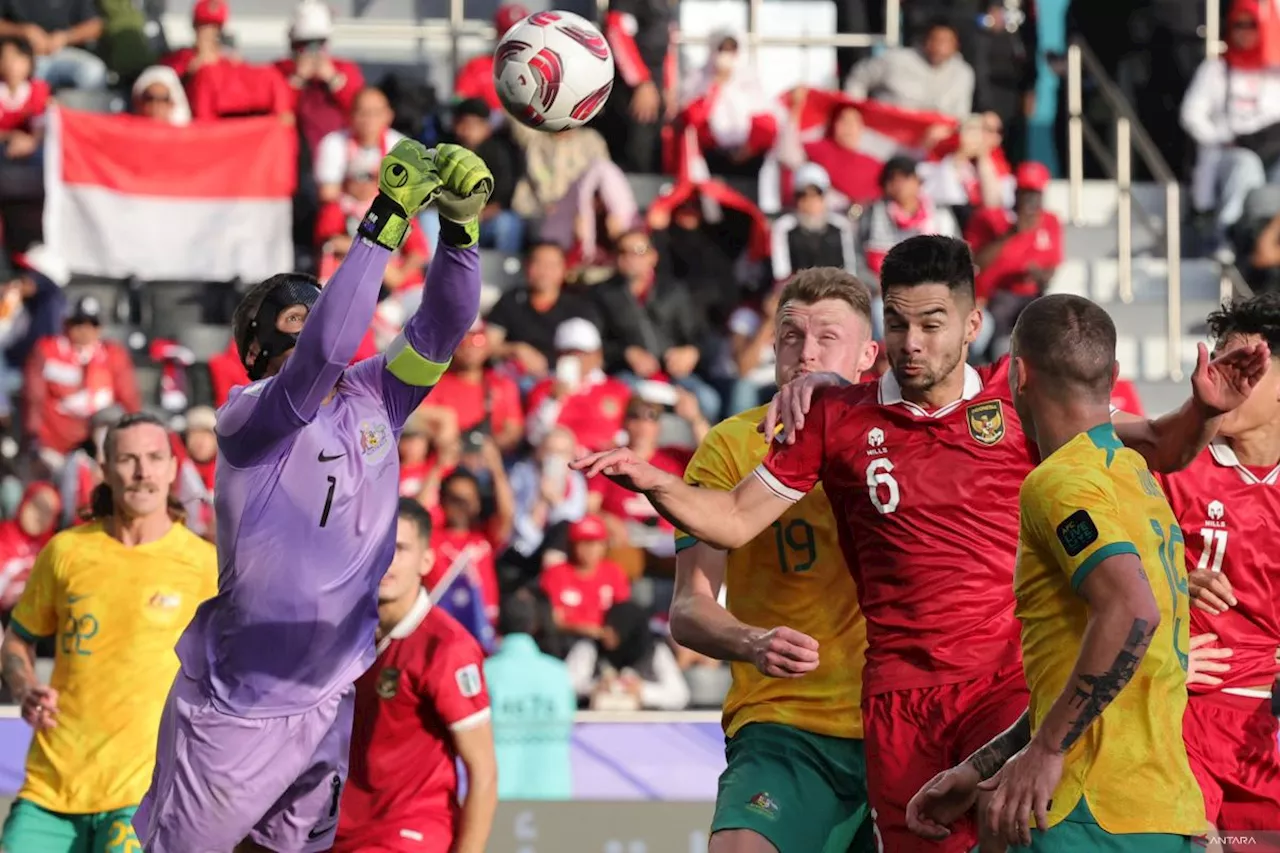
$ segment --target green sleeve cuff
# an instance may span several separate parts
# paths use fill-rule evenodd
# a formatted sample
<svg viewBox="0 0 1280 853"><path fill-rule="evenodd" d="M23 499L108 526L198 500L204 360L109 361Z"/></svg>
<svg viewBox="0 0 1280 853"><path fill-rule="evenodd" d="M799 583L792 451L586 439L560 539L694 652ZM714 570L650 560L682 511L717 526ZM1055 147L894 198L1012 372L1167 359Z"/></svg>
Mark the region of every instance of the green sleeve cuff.
<svg viewBox="0 0 1280 853"><path fill-rule="evenodd" d="M51 635L38 635L30 631L14 618L10 617L9 626L16 635L26 642L33 644L53 636Z"/></svg>
<svg viewBox="0 0 1280 853"><path fill-rule="evenodd" d="M387 371L406 385L421 388L430 388L436 384L449 367L450 361L442 363L431 361L413 349L402 333L395 338L384 354Z"/></svg>
<svg viewBox="0 0 1280 853"><path fill-rule="evenodd" d="M692 547L698 544L698 540L685 534L678 534L675 538L675 552L679 553Z"/></svg>
<svg viewBox="0 0 1280 853"><path fill-rule="evenodd" d="M1131 554L1137 556L1141 556L1135 545L1130 542L1115 542L1097 549L1083 562L1073 572L1070 582L1073 590L1078 591L1084 581L1094 568L1107 558L1122 554Z"/></svg>

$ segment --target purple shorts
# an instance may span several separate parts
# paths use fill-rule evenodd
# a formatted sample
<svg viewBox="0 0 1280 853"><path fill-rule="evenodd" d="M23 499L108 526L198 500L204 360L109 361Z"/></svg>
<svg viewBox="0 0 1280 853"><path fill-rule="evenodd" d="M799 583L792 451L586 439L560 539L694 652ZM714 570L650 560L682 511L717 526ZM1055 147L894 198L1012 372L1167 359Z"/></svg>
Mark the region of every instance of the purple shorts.
<svg viewBox="0 0 1280 853"><path fill-rule="evenodd" d="M332 696L315 708L293 716L257 719L235 717L216 710L202 686L180 671L169 694L159 730L156 763L151 786L133 818L134 830L147 853L225 853L247 838L277 853L317 853L331 848L338 821L340 794L348 773L348 754L354 707L354 685Z"/></svg>

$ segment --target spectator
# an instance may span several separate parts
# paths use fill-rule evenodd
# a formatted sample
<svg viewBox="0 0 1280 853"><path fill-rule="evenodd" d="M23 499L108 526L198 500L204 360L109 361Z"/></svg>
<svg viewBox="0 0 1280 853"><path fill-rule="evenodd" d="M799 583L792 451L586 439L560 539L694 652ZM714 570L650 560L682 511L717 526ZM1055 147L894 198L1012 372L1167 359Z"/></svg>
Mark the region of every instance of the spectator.
<svg viewBox="0 0 1280 853"><path fill-rule="evenodd" d="M671 30L675 23L672 5L662 0L610 0L605 20L604 32L614 55L615 75L612 92L598 120L598 124L611 152L612 160L628 172L658 173L661 161L660 144L663 122L673 119L677 105L674 65L667 62L672 59Z"/></svg>
<svg viewBox="0 0 1280 853"><path fill-rule="evenodd" d="M865 153L860 149L864 128L861 114L853 104L841 104L832 111L823 138L806 144L803 149L804 158L827 171L832 188L827 199L832 209L843 213L853 204L867 204L880 197L879 174L882 164L880 160ZM803 104L803 96L796 96L795 101L798 110ZM802 158L795 157L792 166L798 166Z"/></svg>
<svg viewBox="0 0 1280 853"><path fill-rule="evenodd" d="M661 267L658 252L644 230L635 229L623 233L618 241L617 276L593 288L604 346L605 371L633 384L642 379L666 379L694 394L705 417L713 419L719 414L721 401L718 392L696 373L709 335L703 316L694 303L687 284L674 278L667 267Z"/></svg>
<svg viewBox="0 0 1280 853"><path fill-rule="evenodd" d="M57 489L47 481L35 481L28 485L13 517L0 523L0 615L7 626L9 613L20 598L38 553L58 529L62 506L62 501Z"/></svg>
<svg viewBox="0 0 1280 853"><path fill-rule="evenodd" d="M568 525L569 558L566 562L547 567L542 573L540 583L552 604L556 627L562 634L599 640L603 632L605 615L614 604L630 600L630 582L620 567L606 558L609 534L604 521L596 515L588 515Z"/></svg>
<svg viewBox="0 0 1280 853"><path fill-rule="evenodd" d="M513 379L487 366L492 349L484 321L478 320L456 350L448 371L441 377L424 405L425 410L451 410L461 432L479 428L491 435L503 454L514 452L524 437L524 417L521 407L519 388Z"/></svg>
<svg viewBox="0 0 1280 853"><path fill-rule="evenodd" d="M723 208L696 191L671 208L658 201L650 206L647 217L652 243L667 273L675 279L696 284L691 291L699 315L714 326L725 317L742 301L742 277L738 274L742 243L727 225ZM764 227L765 246L769 235L767 223ZM709 220L704 210L709 208L714 217Z"/></svg>
<svg viewBox="0 0 1280 853"><path fill-rule="evenodd" d="M2 37L0 41L0 141L4 142L4 158L14 162L25 161L37 154L41 148L44 132L44 116L50 100L50 88L48 82L32 79L33 57L30 45L21 37Z"/></svg>
<svg viewBox="0 0 1280 853"><path fill-rule="evenodd" d="M117 404L96 413L91 422L91 435L89 440L69 454L58 477L58 486L63 508L62 526L83 523L86 510L91 510L94 489L104 480L105 450L104 444L106 433L124 417L124 410Z"/></svg>
<svg viewBox="0 0 1280 853"><path fill-rule="evenodd" d="M1261 230L1254 242L1245 271L1247 282L1255 293L1280 290L1280 214L1276 214Z"/></svg>
<svg viewBox="0 0 1280 853"><path fill-rule="evenodd" d="M579 699L587 702L591 708L602 710L633 710L648 709L678 711L688 706L690 691L670 646L657 638L651 630L644 610L632 602L623 602L612 607L605 616L605 625L598 640L582 640L572 648L566 660Z"/></svg>
<svg viewBox="0 0 1280 853"><path fill-rule="evenodd" d="M503 599L498 624L499 650L484 662L485 681L489 690L498 767L499 800L569 800L572 794L571 740L577 700L565 663L541 651L535 638L542 633L536 597L525 589Z"/></svg>
<svg viewBox="0 0 1280 853"><path fill-rule="evenodd" d="M186 525L194 532L212 541L214 530L214 489L217 457L216 414L212 408L205 406L196 406L187 411L185 418L186 424L178 457L181 461L175 491L187 514Z"/></svg>
<svg viewBox="0 0 1280 853"><path fill-rule="evenodd" d="M772 397L776 391L775 374L774 331L779 289L775 288L763 300L758 310L748 305L739 306L730 317L727 324L732 365L725 373L734 379L724 417L729 417L760 405L766 397Z"/></svg>
<svg viewBox="0 0 1280 853"><path fill-rule="evenodd" d="M974 251L974 260L979 269L975 284L976 294L991 318L995 357L1003 354L1017 317L1030 302L1042 295L1063 259L1064 231L1059 219L1043 207L1043 192L1049 181L1048 168L1036 162L1024 162L1016 172L1017 188L1013 210L991 209L980 211L970 223L965 236ZM973 342L970 350L981 356L980 342Z"/></svg>
<svg viewBox="0 0 1280 853"><path fill-rule="evenodd" d="M290 116L294 108L295 94L281 75L273 67L237 62L216 62L202 65L190 74L186 83L186 89L193 117L197 120L207 120L266 115Z"/></svg>
<svg viewBox="0 0 1280 853"><path fill-rule="evenodd" d="M193 118L185 91L173 69L163 65L146 68L135 81L132 90L132 107L134 113L150 120L177 126L188 126Z"/></svg>
<svg viewBox="0 0 1280 853"><path fill-rule="evenodd" d="M493 46L465 62L454 77L454 96L463 102L478 98L492 110L498 111L497 116L502 116L502 105L497 95L493 77L494 67ZM494 14L493 23L496 39L500 40L511 28L530 14L525 7L516 3L506 3L498 7ZM485 161L492 169L492 162L481 154ZM495 171L495 186L497 183L497 175Z"/></svg>
<svg viewBox="0 0 1280 853"><path fill-rule="evenodd" d="M431 453L435 445L459 447L460 437L453 411L446 409L438 410L440 416L421 408L407 418L398 443L398 453L400 460L400 479L399 494L403 497L414 498L425 506L439 506L439 494L424 495L433 472L439 466L440 460ZM433 480L438 487L439 477Z"/></svg>
<svg viewBox="0 0 1280 853"><path fill-rule="evenodd" d="M999 148L1004 126L999 116L989 113L970 115L960 125L956 150L919 166L924 194L938 205L950 207L963 225L974 211L984 208L1007 208L1012 206L1014 182Z"/></svg>
<svg viewBox="0 0 1280 853"><path fill-rule="evenodd" d="M106 64L90 50L103 33L103 22L92 0L67 0L60 2L45 0L0 0L0 37L21 37L30 45L36 57L36 76L47 82L53 90L68 88L96 91L104 89L107 84Z"/></svg>
<svg viewBox="0 0 1280 853"><path fill-rule="evenodd" d="M1199 146L1192 190L1194 207L1201 211L1215 211L1215 237L1224 249L1228 229L1242 218L1246 196L1253 190L1269 182L1280 182L1280 77L1266 64L1259 29L1259 0L1235 0L1227 19L1227 48L1224 56L1207 58L1201 63L1181 103L1181 126Z"/></svg>
<svg viewBox="0 0 1280 853"><path fill-rule="evenodd" d="M960 231L954 216L948 208L936 206L923 192L916 161L906 156L895 156L885 163L880 176L880 182L884 198L874 203L861 219L862 245L865 260L869 269L878 275L885 254L895 245L911 236L929 234L959 237ZM879 312L873 310L873 319Z"/></svg>
<svg viewBox="0 0 1280 853"><path fill-rule="evenodd" d="M626 569L630 577L638 577L644 573L651 558L666 560L674 556L673 526L662 518L645 495L630 492L607 478L594 478L589 483L590 493L589 510L601 514L609 531L612 558ZM627 403L626 416L622 424L625 435L618 443L629 447L636 457L672 474L682 476L690 457L687 450L659 446L663 406L637 395ZM677 406L680 415L688 419L695 445L709 432L709 425L698 413L696 405L689 406L690 398L687 394Z"/></svg>
<svg viewBox="0 0 1280 853"><path fill-rule="evenodd" d="M830 178L823 166L808 162L795 171L793 180L794 194L794 210L778 218L772 226L772 264L774 281L783 281L797 271L814 267L839 267L856 274L858 261L854 244L854 227L846 213L831 213L827 194L831 188Z"/></svg>
<svg viewBox="0 0 1280 853"><path fill-rule="evenodd" d="M543 566L566 560L565 533L569 524L583 518L587 509L588 484L582 473L569 469L568 464L576 457L576 439L570 430L559 427L552 429L530 457L517 461L512 467L509 476L515 504L515 520L512 540L513 560L521 573L536 577Z"/></svg>
<svg viewBox="0 0 1280 853"><path fill-rule="evenodd" d="M0 250L0 422L7 424L12 414L11 397L22 385L22 368L35 344L40 338L57 331L64 313L64 295L60 285L33 269L29 258L38 258L38 251L16 258L25 268L14 269L6 255Z"/></svg>
<svg viewBox="0 0 1280 853"><path fill-rule="evenodd" d="M378 165L374 165L371 171L349 171L343 180L339 197L322 205L317 216L315 227L315 240L319 256L320 280L325 281L332 274L350 249L357 227L378 193ZM383 283L392 294L420 288L425 280L425 267L429 254L428 242L416 220L409 220L408 234L403 244L393 255L384 272Z"/></svg>
<svg viewBox="0 0 1280 853"><path fill-rule="evenodd" d="M1117 379L1114 384L1111 396L1111 405L1115 410L1139 417L1146 417L1139 393L1134 383L1127 379Z"/></svg>
<svg viewBox="0 0 1280 853"><path fill-rule="evenodd" d="M394 115L386 95L379 89L370 87L362 90L355 96L350 112L349 127L328 133L320 142L315 155L315 177L321 202L334 202L342 195L344 181L354 175L376 175L383 158L392 147L406 137L391 128Z"/></svg>
<svg viewBox="0 0 1280 853"><path fill-rule="evenodd" d="M227 0L197 0L192 9L192 24L194 31L194 46L180 48L165 55L160 61L161 65L171 68L181 81L186 81L203 67L226 61L234 61L237 57L224 40L224 31L229 15L229 6Z"/></svg>
<svg viewBox="0 0 1280 853"><path fill-rule="evenodd" d="M440 487L440 505L444 523L432 538L436 562L426 584L434 592L440 581L454 571L454 562L462 560L463 570L481 592L489 620L496 618L499 594L494 553L504 542L493 535L496 527L502 526L503 520L492 515L485 517L480 484L476 476L465 469L458 468L445 476Z"/></svg>
<svg viewBox="0 0 1280 853"><path fill-rule="evenodd" d="M983 4L983 13L978 16L973 53L976 93L975 109L988 113L1005 127L1008 152L1015 163L1021 161L1026 156L1027 126L1036 109L1036 90L1038 74L1039 49L1037 4L1033 2L1002 3L988 2Z"/></svg>
<svg viewBox="0 0 1280 853"><path fill-rule="evenodd" d="M937 20L928 28L921 48L906 47L890 48L880 55L862 60L854 68L846 82L845 92L855 100L872 99L907 109L938 113L962 119L972 113L975 81L974 71L959 53L959 40L955 28L944 20ZM949 129L939 128L932 133L926 149L949 134Z"/></svg>
<svg viewBox="0 0 1280 853"><path fill-rule="evenodd" d="M570 250L571 266L579 269L613 265L615 243L623 233L637 224L639 215L637 202L625 174L612 162L602 160L591 164L573 184L564 197L551 208L540 229L540 237Z"/></svg>
<svg viewBox="0 0 1280 853"><path fill-rule="evenodd" d="M479 97L461 101L453 109L453 133L456 140L479 155L489 167L494 177L494 190L481 216L480 229L480 246L512 254L519 253L524 247L525 223L511 208L516 186L522 175L522 166L519 153L505 135L494 134L490 105Z"/></svg>
<svg viewBox="0 0 1280 853"><path fill-rule="evenodd" d="M310 150L314 152L325 135L344 128L357 96L364 87L363 75L356 63L332 56L327 47L333 29L332 12L321 0L301 0L294 13L289 31L290 56L277 61L274 65L287 81L295 96L293 108L301 135Z"/></svg>
<svg viewBox="0 0 1280 853"><path fill-rule="evenodd" d="M510 127L513 136L524 151L525 166L524 175L517 185L511 208L524 218L537 221L549 215L559 201L565 197L574 183L595 161L608 160L609 154L605 142L597 131L589 127L581 127L559 133L542 133L513 122Z"/></svg>
<svg viewBox="0 0 1280 853"><path fill-rule="evenodd" d="M231 339L224 350L211 357L208 364L214 407L219 408L227 401L231 389L249 384L249 378L238 353L235 342Z"/></svg>
<svg viewBox="0 0 1280 853"><path fill-rule="evenodd" d="M725 29L711 34L712 52L700 73L692 80L685 94L681 121L695 131L701 152L712 175L757 175L765 155L773 148L779 134L779 112L775 100L766 94L757 76L753 60L743 56L739 49L739 38Z"/></svg>
<svg viewBox="0 0 1280 853"><path fill-rule="evenodd" d="M588 299L577 293L565 289L567 267L564 249L554 244L540 242L529 249L526 264L527 286L507 291L502 295L487 316L486 329L496 358L513 361L518 373L525 379L524 388L548 376L549 366L556 356L555 335L560 325L572 318L594 319L594 310Z"/></svg>
<svg viewBox="0 0 1280 853"><path fill-rule="evenodd" d="M25 398L24 429L31 446L38 449L41 459L54 471L60 470L67 454L90 438L92 417L100 411L118 403L126 413L137 412L141 405L130 354L121 344L101 338L101 308L95 297L87 296L77 301L65 322L63 334L43 338L37 344L25 368Z"/></svg>
<svg viewBox="0 0 1280 853"><path fill-rule="evenodd" d="M541 443L553 427L562 426L573 432L580 448L591 452L613 447L623 424L624 411L631 392L627 384L604 373L601 336L596 326L587 319L573 318L561 323L555 330L554 342L557 355L554 374L535 385L528 398L527 435L534 444Z"/></svg>

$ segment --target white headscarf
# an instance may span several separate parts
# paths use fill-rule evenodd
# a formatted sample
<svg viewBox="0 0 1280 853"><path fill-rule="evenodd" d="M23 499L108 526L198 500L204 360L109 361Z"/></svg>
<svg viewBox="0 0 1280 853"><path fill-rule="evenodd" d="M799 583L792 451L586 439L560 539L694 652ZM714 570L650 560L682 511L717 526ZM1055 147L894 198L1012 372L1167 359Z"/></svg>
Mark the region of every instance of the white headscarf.
<svg viewBox="0 0 1280 853"><path fill-rule="evenodd" d="M191 123L192 115L187 97L177 73L170 67L158 65L149 67L140 74L132 88L132 97L134 101L152 85L159 84L164 85L168 91L173 105L170 123L175 126L185 126Z"/></svg>
<svg viewBox="0 0 1280 853"><path fill-rule="evenodd" d="M708 118L709 128L722 149L734 149L746 143L750 132L752 117L764 113L775 114L773 99L768 97L756 74L753 61L747 54L746 41L739 32L729 28L718 28L710 34L709 41L711 52L702 68L693 78L685 94L685 103L707 95L716 80L716 59L719 47L725 40L732 39L738 44L737 62L728 80L720 86Z"/></svg>

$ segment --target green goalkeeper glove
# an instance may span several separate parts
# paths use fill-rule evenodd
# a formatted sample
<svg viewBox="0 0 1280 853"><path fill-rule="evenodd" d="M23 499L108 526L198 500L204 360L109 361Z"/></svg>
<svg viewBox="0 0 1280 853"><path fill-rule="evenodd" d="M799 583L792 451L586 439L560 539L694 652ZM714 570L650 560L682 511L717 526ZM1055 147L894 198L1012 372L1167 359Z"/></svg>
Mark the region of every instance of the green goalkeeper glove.
<svg viewBox="0 0 1280 853"><path fill-rule="evenodd" d="M382 160L379 177L379 193L359 227L359 234L393 251L399 248L407 235L410 223L419 211L431 203L441 192L442 182L429 151L421 143L406 139L397 143Z"/></svg>
<svg viewBox="0 0 1280 853"><path fill-rule="evenodd" d="M432 151L435 170L442 184L441 190L434 200L441 219L441 239L455 248L468 248L477 244L479 232L479 215L487 204L494 188L492 173L482 159L468 149L452 144L441 144Z"/></svg>

